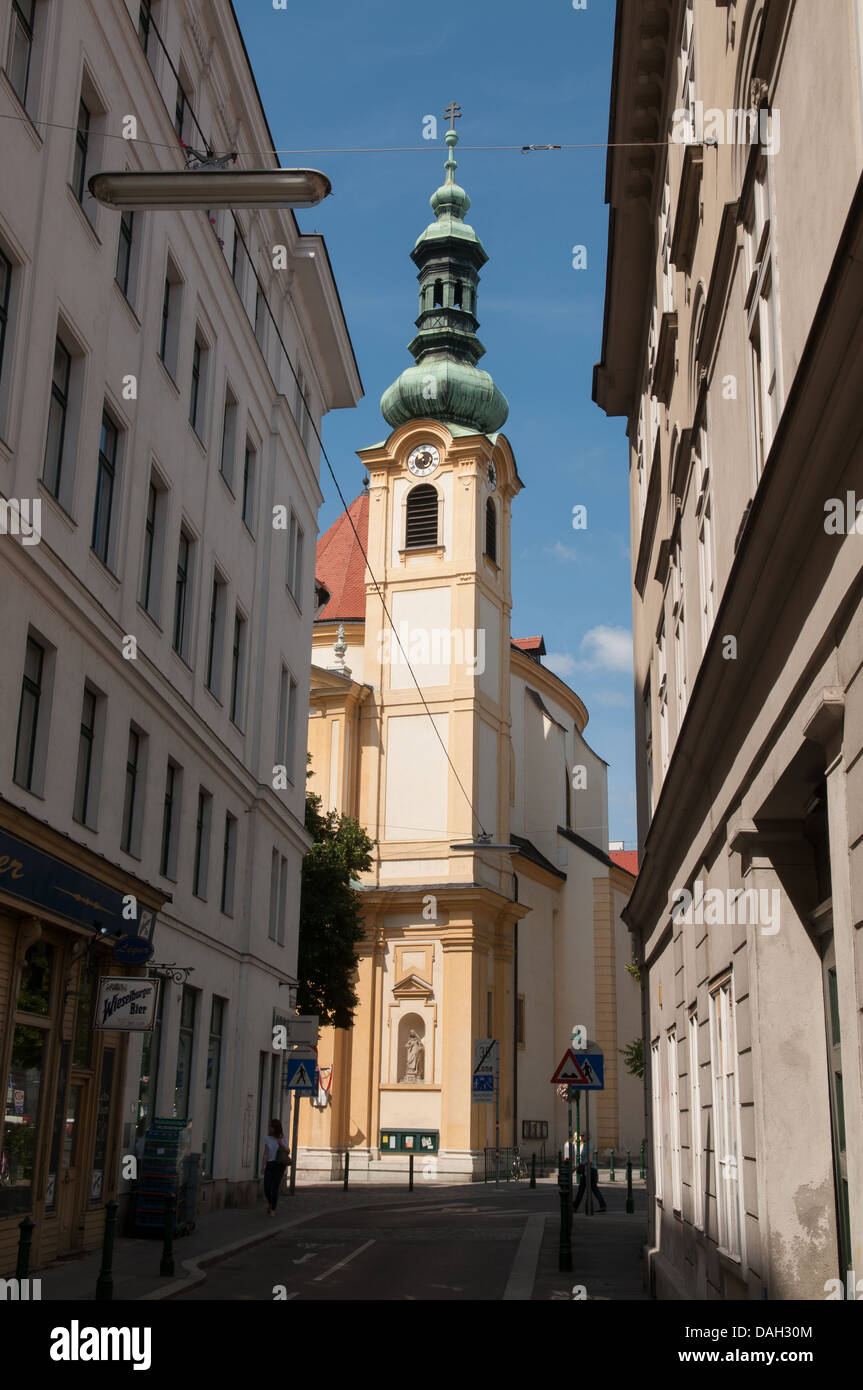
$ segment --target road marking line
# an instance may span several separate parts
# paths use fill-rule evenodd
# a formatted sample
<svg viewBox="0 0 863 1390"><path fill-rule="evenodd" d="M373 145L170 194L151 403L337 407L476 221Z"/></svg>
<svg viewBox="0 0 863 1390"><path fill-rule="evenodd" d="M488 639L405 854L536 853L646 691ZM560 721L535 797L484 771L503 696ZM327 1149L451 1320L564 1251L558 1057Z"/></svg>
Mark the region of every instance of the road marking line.
<svg viewBox="0 0 863 1390"><path fill-rule="evenodd" d="M374 1239L370 1239L344 1259L319 1276L315 1276L315 1281L321 1281L337 1270L344 1267L351 1261L375 1243Z"/></svg>
<svg viewBox="0 0 863 1390"><path fill-rule="evenodd" d="M527 1220L502 1300L530 1300L532 1296L538 1260L543 1238L546 1214L533 1214Z"/></svg>

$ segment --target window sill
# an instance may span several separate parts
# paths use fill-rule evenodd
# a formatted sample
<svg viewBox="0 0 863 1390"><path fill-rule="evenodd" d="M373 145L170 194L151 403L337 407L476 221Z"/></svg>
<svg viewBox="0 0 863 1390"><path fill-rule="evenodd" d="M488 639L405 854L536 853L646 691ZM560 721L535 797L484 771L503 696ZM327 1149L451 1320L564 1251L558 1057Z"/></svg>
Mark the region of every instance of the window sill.
<svg viewBox="0 0 863 1390"><path fill-rule="evenodd" d="M411 547L400 548L398 552L400 558L403 562L406 557L415 555L436 556L443 559L445 555L445 545L433 545L435 546Z"/></svg>
<svg viewBox="0 0 863 1390"><path fill-rule="evenodd" d="M102 249L102 241L94 224L90 219L86 211L78 199L72 187L67 182L66 189L68 198L80 219L84 228L96 249ZM93 202L92 195L87 195Z"/></svg>
<svg viewBox="0 0 863 1390"><path fill-rule="evenodd" d="M98 566L100 571L106 575L116 589L119 590L120 586L120 581L118 577L111 568L109 564L103 560L91 547L89 552L89 556L92 563Z"/></svg>
<svg viewBox="0 0 863 1390"><path fill-rule="evenodd" d="M194 440L203 455L206 457L207 450L204 442L196 427L192 424L191 420L188 420L188 425Z"/></svg>
<svg viewBox="0 0 863 1390"><path fill-rule="evenodd" d="M57 514L71 532L77 529L77 522L58 497L54 495L40 477L36 482L40 495Z"/></svg>
<svg viewBox="0 0 863 1390"><path fill-rule="evenodd" d="M244 528L248 534L253 543L256 543L256 538L255 534L251 529L245 519L243 517L243 524Z"/></svg>
<svg viewBox="0 0 863 1390"><path fill-rule="evenodd" d="M193 675L193 669L185 657L172 646L171 651L172 657L176 659L185 669L185 670L189 675Z"/></svg>
<svg viewBox="0 0 863 1390"><path fill-rule="evenodd" d="M161 357L157 351L156 356L157 361L162 369L167 380L170 384L177 396L179 397L180 393L179 389L172 373L162 357Z"/></svg>
<svg viewBox="0 0 863 1390"><path fill-rule="evenodd" d="M115 277L113 284L119 298L137 330L141 330L141 322L133 306L131 301L122 289Z"/></svg>
<svg viewBox="0 0 863 1390"><path fill-rule="evenodd" d="M2 85L11 96L18 109L26 119L26 123L22 123L24 128L33 140L37 149L41 150L44 144L44 139L40 134L33 117L20 100L4 68L0 72L0 78Z"/></svg>
<svg viewBox="0 0 863 1390"><path fill-rule="evenodd" d="M233 502L236 500L236 495L231 484L220 467L218 471L219 476L224 486L228 492Z"/></svg>
<svg viewBox="0 0 863 1390"><path fill-rule="evenodd" d="M287 593L291 599L299 615L302 616L302 610L298 601L287 583L286 582L285 588Z"/></svg>
<svg viewBox="0 0 863 1390"><path fill-rule="evenodd" d="M146 617L160 636L163 634L163 629L157 618L137 599L137 607L139 612Z"/></svg>
<svg viewBox="0 0 863 1390"><path fill-rule="evenodd" d="M224 708L223 702L219 695L205 682L204 689L206 693L220 709Z"/></svg>

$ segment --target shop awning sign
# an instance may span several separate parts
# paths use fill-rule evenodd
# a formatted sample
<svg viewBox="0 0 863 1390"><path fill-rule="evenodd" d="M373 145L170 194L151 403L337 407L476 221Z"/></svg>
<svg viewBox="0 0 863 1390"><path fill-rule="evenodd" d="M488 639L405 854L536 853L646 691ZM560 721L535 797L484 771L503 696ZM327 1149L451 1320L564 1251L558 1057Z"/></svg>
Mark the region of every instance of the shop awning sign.
<svg viewBox="0 0 863 1390"><path fill-rule="evenodd" d="M100 978L96 1007L94 1027L100 1030L123 1031L152 1031L155 1020L159 980L141 977L127 978L108 976Z"/></svg>

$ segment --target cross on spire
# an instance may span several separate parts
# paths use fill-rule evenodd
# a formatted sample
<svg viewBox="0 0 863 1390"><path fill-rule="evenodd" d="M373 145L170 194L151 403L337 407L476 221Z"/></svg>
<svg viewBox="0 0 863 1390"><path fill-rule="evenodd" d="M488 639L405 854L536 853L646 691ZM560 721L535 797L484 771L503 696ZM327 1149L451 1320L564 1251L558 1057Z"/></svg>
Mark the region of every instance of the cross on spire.
<svg viewBox="0 0 863 1390"><path fill-rule="evenodd" d="M450 121L450 130L455 130L455 120L462 117L461 106L452 100L443 113Z"/></svg>

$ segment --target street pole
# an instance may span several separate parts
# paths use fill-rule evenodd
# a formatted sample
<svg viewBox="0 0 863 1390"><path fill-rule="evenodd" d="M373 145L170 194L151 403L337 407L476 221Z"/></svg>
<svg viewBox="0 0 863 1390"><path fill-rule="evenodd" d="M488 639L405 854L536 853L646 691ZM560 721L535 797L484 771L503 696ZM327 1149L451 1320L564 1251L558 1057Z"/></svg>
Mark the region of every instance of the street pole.
<svg viewBox="0 0 863 1390"><path fill-rule="evenodd" d="M495 1088L495 1128L496 1150L496 1167L495 1186L499 1188L500 1172L500 1071L499 1040L494 1042L495 1050L495 1074L494 1078Z"/></svg>
<svg viewBox="0 0 863 1390"><path fill-rule="evenodd" d="M585 1132L587 1159L585 1170L586 1185L586 1214L593 1215L592 1186L592 1161L590 1138L589 1103L589 1091L585 1091Z"/></svg>
<svg viewBox="0 0 863 1390"><path fill-rule="evenodd" d="M299 1105L300 1095L292 1096L292 1126L291 1149L291 1166L289 1190L289 1195L293 1196L295 1192L296 1180L299 1115Z"/></svg>

